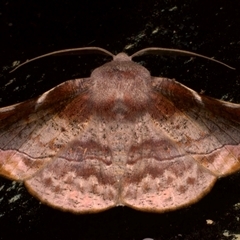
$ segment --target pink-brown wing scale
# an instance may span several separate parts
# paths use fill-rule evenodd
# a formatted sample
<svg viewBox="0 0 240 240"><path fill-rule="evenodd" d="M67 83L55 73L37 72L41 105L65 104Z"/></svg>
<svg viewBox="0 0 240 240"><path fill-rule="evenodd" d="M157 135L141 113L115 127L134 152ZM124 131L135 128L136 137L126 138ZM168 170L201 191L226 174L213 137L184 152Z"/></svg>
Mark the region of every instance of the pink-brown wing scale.
<svg viewBox="0 0 240 240"><path fill-rule="evenodd" d="M240 106L236 104L232 104L202 96L173 80L161 78L153 78L152 84L153 90L157 95L155 101L153 110L150 110L150 118L145 124L148 131L144 133L144 136L141 143L136 145L132 145L129 151L126 174L122 187L123 191L122 196L124 204L137 209L160 212L168 210L172 210L197 201L211 189L218 177L224 176L234 172L240 169Z"/></svg>

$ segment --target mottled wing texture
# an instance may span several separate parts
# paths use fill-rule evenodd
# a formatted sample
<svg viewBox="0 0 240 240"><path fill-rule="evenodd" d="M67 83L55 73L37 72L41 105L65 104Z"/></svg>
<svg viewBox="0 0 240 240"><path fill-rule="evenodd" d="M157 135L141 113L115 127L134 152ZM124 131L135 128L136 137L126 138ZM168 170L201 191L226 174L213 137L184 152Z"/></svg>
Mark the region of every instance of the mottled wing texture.
<svg viewBox="0 0 240 240"><path fill-rule="evenodd" d="M127 169L128 174L124 180L123 187L123 198L124 204L141 210L161 212L178 208L197 201L211 189L217 178L230 174L240 169L240 105L229 103L204 96L198 94L192 90L171 79L159 78L152 78L152 87L157 96L155 101L153 110L150 110L150 117L144 121L146 132L142 144L132 145L129 151L129 155Z"/></svg>

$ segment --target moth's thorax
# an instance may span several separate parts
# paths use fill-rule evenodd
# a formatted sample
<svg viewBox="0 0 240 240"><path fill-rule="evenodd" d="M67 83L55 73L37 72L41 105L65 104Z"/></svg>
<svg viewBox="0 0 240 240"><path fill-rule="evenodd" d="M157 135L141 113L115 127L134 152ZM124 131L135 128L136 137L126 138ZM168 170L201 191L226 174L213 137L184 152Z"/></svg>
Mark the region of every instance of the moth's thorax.
<svg viewBox="0 0 240 240"><path fill-rule="evenodd" d="M91 78L93 85L90 91L90 99L92 104L94 108L99 110L103 109L108 114L118 115L124 117L130 112L137 110L142 110L148 106L151 98L151 77L149 71L145 68L140 65L129 60L124 61L120 60L115 60L100 67L93 71Z"/></svg>

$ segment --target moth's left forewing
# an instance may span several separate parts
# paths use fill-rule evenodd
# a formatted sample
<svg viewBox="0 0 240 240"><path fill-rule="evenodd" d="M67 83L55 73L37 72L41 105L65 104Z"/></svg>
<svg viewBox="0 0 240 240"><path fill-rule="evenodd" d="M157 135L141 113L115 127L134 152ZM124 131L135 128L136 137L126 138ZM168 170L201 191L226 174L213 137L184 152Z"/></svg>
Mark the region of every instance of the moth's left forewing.
<svg viewBox="0 0 240 240"><path fill-rule="evenodd" d="M76 111L75 120L80 125L88 117L90 113L86 111L84 103L85 102L88 79L77 79L65 82L50 90L39 97L22 103L0 109L0 174L6 177L16 180L23 180L31 176L37 171L46 165L57 153L65 143L74 137L73 132L69 127L69 123L73 117L72 111ZM80 116L77 121L77 116Z"/></svg>

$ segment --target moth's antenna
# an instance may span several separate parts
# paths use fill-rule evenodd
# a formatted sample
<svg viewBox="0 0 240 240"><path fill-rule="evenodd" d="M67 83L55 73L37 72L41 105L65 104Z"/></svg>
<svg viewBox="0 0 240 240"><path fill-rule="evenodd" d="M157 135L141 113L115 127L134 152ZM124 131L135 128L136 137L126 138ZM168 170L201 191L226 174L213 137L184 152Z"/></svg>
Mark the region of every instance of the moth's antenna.
<svg viewBox="0 0 240 240"><path fill-rule="evenodd" d="M132 58L148 54L160 55L181 56L187 56L198 57L202 58L215 62L231 69L235 70L236 69L222 62L206 56L192 52L178 49L162 48L157 48L151 47L153 48L146 48L139 51L133 54L131 57Z"/></svg>
<svg viewBox="0 0 240 240"><path fill-rule="evenodd" d="M13 72L24 65L39 59L50 56L65 55L69 55L86 54L91 54L96 53L109 56L114 57L115 55L108 51L102 48L96 47L86 47L82 48L77 48L67 49L51 52L34 58L30 59L23 63L17 66L17 67L10 71L11 74Z"/></svg>

